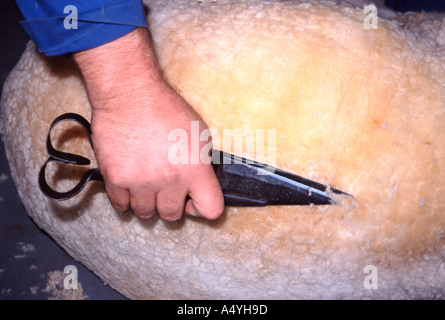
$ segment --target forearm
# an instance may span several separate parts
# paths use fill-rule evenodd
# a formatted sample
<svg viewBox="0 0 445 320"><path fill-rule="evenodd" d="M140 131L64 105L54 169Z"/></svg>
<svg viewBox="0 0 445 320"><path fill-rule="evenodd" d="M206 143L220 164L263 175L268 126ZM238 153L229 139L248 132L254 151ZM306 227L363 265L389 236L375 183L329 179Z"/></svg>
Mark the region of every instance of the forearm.
<svg viewBox="0 0 445 320"><path fill-rule="evenodd" d="M164 83L147 30L144 28L138 28L122 37L101 46L91 49L75 53L74 58L84 78L87 91L92 104L93 108L104 108L108 106L106 102L118 97L124 100L126 94L143 89L151 88L154 92Z"/></svg>

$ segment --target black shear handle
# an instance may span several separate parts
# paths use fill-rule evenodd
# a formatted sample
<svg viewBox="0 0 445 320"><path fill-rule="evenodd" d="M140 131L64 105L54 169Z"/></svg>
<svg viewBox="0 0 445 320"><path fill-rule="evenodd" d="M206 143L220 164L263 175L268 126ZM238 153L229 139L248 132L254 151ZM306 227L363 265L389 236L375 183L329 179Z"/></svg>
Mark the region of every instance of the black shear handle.
<svg viewBox="0 0 445 320"><path fill-rule="evenodd" d="M46 167L49 162L58 162L77 165L90 165L90 160L82 156L70 153L60 151L54 148L51 141L51 133L54 127L61 122L66 121L74 121L81 125L87 135L93 149L93 145L91 135L91 130L89 122L86 119L79 115L74 113L66 113L56 118L51 125L47 136L46 147L49 157L40 170L38 182L41 190L48 198L59 201L68 199L78 194L86 185L90 180L103 181L103 178L98 168L91 169L86 172L75 187L65 192L59 192L50 187L46 179Z"/></svg>

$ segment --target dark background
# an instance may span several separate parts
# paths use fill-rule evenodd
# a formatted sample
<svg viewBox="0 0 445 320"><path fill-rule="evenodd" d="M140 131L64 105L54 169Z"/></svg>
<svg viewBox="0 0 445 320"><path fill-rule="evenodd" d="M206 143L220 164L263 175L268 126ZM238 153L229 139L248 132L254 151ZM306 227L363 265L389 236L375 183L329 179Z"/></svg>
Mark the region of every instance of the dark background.
<svg viewBox="0 0 445 320"><path fill-rule="evenodd" d="M445 0L385 0L386 5L394 10L402 12L411 11L445 11ZM368 1L371 2L373 1Z"/></svg>
<svg viewBox="0 0 445 320"><path fill-rule="evenodd" d="M66 254L46 233L39 229L28 216L19 198L12 180L5 154L4 145L0 141L0 300L44 299L53 298L52 293L44 291L48 280L48 273L57 270L62 272L66 265L75 265L78 270L78 279L83 289L83 294L90 299L126 299L124 297L106 285L96 276ZM0 0L0 11L2 15L0 21L0 89L7 76L19 59L29 38L22 29L19 23L22 17L13 0ZM413 11L428 10L445 11L445 1L421 0L386 0L387 5L398 11ZM31 252L26 248L34 248Z"/></svg>

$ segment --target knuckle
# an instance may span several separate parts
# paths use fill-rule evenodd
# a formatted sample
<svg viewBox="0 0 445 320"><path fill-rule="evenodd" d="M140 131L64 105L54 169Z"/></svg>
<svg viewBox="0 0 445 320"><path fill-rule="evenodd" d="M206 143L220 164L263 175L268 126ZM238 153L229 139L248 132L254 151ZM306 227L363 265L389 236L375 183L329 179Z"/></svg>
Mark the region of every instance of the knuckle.
<svg viewBox="0 0 445 320"><path fill-rule="evenodd" d="M158 213L163 220L169 221L173 221L178 220L182 217L183 211L183 207L184 206L179 203L175 202L166 202L168 203L159 204L157 209Z"/></svg>
<svg viewBox="0 0 445 320"><path fill-rule="evenodd" d="M113 201L110 201L113 208L118 211L124 211L128 209L128 205L126 205L126 204Z"/></svg>
<svg viewBox="0 0 445 320"><path fill-rule="evenodd" d="M133 208L132 206L132 210L134 214L140 218L147 219L153 217L153 216L155 212L156 211L145 208Z"/></svg>
<svg viewBox="0 0 445 320"><path fill-rule="evenodd" d="M154 215L155 211L154 207L150 204L146 203L145 204L141 202L132 200L131 204L131 208L134 214L139 217L145 219L150 218Z"/></svg>
<svg viewBox="0 0 445 320"><path fill-rule="evenodd" d="M126 202L125 199L119 196L109 189L107 189L107 195L111 205L115 210L119 211L123 211L127 210L130 204L127 200Z"/></svg>

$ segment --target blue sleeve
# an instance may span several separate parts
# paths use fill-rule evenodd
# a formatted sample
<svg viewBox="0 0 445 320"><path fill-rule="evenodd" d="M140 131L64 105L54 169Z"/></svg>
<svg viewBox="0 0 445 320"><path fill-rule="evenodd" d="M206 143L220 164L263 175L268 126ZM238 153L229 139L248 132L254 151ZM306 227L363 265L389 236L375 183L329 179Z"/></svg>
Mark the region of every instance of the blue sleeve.
<svg viewBox="0 0 445 320"><path fill-rule="evenodd" d="M130 32L138 27L147 27L144 9L140 0L15 0L26 20L21 22L24 28L41 52L48 56L63 54L93 48L118 38Z"/></svg>

